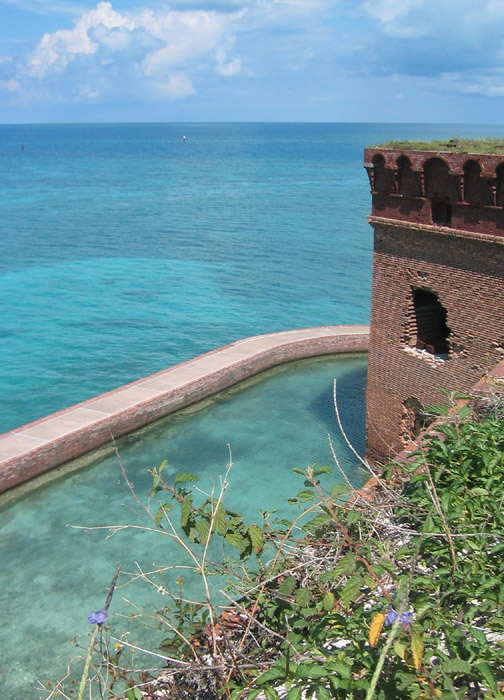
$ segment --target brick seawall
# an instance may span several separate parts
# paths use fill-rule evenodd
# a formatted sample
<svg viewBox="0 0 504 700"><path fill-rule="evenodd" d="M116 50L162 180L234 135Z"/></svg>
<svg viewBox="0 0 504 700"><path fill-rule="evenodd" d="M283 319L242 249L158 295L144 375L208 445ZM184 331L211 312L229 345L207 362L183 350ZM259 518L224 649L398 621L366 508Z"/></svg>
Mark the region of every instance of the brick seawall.
<svg viewBox="0 0 504 700"><path fill-rule="evenodd" d="M353 325L349 326L330 326L280 332L243 339L86 401L11 431L0 436L0 494L69 461L111 442L112 437L119 437L203 399L272 367L296 360L331 354L368 351L369 326Z"/></svg>

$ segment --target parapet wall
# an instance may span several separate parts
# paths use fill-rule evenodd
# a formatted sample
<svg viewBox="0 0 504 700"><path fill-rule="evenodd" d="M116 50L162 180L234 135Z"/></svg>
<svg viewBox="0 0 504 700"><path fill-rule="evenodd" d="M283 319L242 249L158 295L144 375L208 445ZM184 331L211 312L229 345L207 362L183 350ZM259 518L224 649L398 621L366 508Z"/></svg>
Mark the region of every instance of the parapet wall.
<svg viewBox="0 0 504 700"><path fill-rule="evenodd" d="M272 367L295 360L331 354L361 352L368 351L369 326L329 326L269 334L241 340L79 404L0 436L0 493L19 485L51 469L83 455L108 443L112 440L203 399Z"/></svg>
<svg viewBox="0 0 504 700"><path fill-rule="evenodd" d="M467 230L493 236L504 236L504 155L492 154L478 154L392 149L366 148L364 152L365 166L370 181L372 196L372 214L376 216L428 225L437 224L460 230Z"/></svg>

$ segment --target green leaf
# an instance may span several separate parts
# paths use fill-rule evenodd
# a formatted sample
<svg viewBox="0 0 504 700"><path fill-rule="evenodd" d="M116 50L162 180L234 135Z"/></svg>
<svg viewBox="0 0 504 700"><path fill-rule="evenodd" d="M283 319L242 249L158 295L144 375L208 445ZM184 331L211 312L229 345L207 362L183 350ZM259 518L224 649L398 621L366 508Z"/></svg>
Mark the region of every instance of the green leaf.
<svg viewBox="0 0 504 700"><path fill-rule="evenodd" d="M354 575L345 585L342 591L341 596L341 601L343 606L347 608L350 603L357 599L358 595L360 594L360 590L362 583L360 576Z"/></svg>
<svg viewBox="0 0 504 700"><path fill-rule="evenodd" d="M130 688L125 691L125 697L129 700L142 700L142 696L141 692L138 687L134 687L136 688Z"/></svg>
<svg viewBox="0 0 504 700"><path fill-rule="evenodd" d="M332 571L334 578L346 574L346 575L351 574L355 570L356 562L356 555L352 552L348 552L336 565Z"/></svg>
<svg viewBox="0 0 504 700"><path fill-rule="evenodd" d="M313 474L315 477L320 475L323 474L332 474L332 469L330 466L326 465L321 465L323 466L317 467L314 469Z"/></svg>
<svg viewBox="0 0 504 700"><path fill-rule="evenodd" d="M303 607L307 607L309 605L311 598L311 590L306 588L299 588L296 595L296 602L299 606Z"/></svg>
<svg viewBox="0 0 504 700"><path fill-rule="evenodd" d="M302 692L303 688L300 686L295 686L290 689L287 694L285 698L285 700L301 700L302 696Z"/></svg>
<svg viewBox="0 0 504 700"><path fill-rule="evenodd" d="M331 700L331 694L329 690L324 686L318 686L317 689L317 700Z"/></svg>
<svg viewBox="0 0 504 700"><path fill-rule="evenodd" d="M219 504L215 513L214 518L214 525L216 530L219 535L224 536L227 530L226 511L222 504Z"/></svg>
<svg viewBox="0 0 504 700"><path fill-rule="evenodd" d="M358 522L361 519L362 515L360 511L354 510L350 510L347 515L347 519L350 524L354 524Z"/></svg>
<svg viewBox="0 0 504 700"><path fill-rule="evenodd" d="M255 689L251 691L250 691L248 695L247 696L247 700L255 700L260 693L262 692L261 689Z"/></svg>
<svg viewBox="0 0 504 700"><path fill-rule="evenodd" d="M485 635L484 632L478 629L472 628L471 631L472 636L473 636L478 643L482 645L486 645L488 643Z"/></svg>
<svg viewBox="0 0 504 700"><path fill-rule="evenodd" d="M336 483L338 484L334 484L331 488L331 498L335 498L343 494L347 494L350 490L347 484L343 483Z"/></svg>
<svg viewBox="0 0 504 700"><path fill-rule="evenodd" d="M343 678L348 679L351 677L351 665L337 659L334 659L327 662L326 667L327 669L336 673Z"/></svg>
<svg viewBox="0 0 504 700"><path fill-rule="evenodd" d="M466 418L470 415L471 411L472 410L470 405L465 405L460 408L457 412L457 414L458 418L462 420Z"/></svg>
<svg viewBox="0 0 504 700"><path fill-rule="evenodd" d="M260 693L262 692L261 689L255 689L251 691L250 691L248 695L247 696L247 700L255 700Z"/></svg>
<svg viewBox="0 0 504 700"><path fill-rule="evenodd" d="M197 531L200 543L204 546L207 542L210 531L210 524L207 519L202 518L195 522L195 527Z"/></svg>
<svg viewBox="0 0 504 700"><path fill-rule="evenodd" d="M279 593L286 595L291 595L295 588L297 583L295 578L291 577L285 577L281 583L278 589Z"/></svg>
<svg viewBox="0 0 504 700"><path fill-rule="evenodd" d="M263 547L263 534L261 529L257 525L253 524L250 525L248 530L249 534L252 544L253 550L255 554L259 554Z"/></svg>
<svg viewBox="0 0 504 700"><path fill-rule="evenodd" d="M263 686L264 684L268 684L281 678L285 677L285 671L280 668L274 666L269 669L262 675L257 679L257 685Z"/></svg>
<svg viewBox="0 0 504 700"><path fill-rule="evenodd" d="M226 541L233 546L237 548L241 551L246 545L246 540L242 535L237 532L233 531L228 531L225 536Z"/></svg>
<svg viewBox="0 0 504 700"><path fill-rule="evenodd" d="M406 649L405 645L397 640L395 640L393 646L394 650L398 656L402 659L405 659Z"/></svg>
<svg viewBox="0 0 504 700"><path fill-rule="evenodd" d="M277 693L273 688L266 687L264 689L263 688L266 699L267 700L279 700L279 697Z"/></svg>
<svg viewBox="0 0 504 700"><path fill-rule="evenodd" d="M155 517L155 522L156 526L160 526L161 521L166 514L171 511L173 507L173 503L164 503L157 511Z"/></svg>
<svg viewBox="0 0 504 700"><path fill-rule="evenodd" d="M470 493L475 496L487 496L489 492L488 491L487 489L480 487L476 487L471 489Z"/></svg>
<svg viewBox="0 0 504 700"><path fill-rule="evenodd" d="M477 664L477 668L483 677L490 687L493 693L497 696L498 690L497 681L491 669L490 665L486 662L481 662Z"/></svg>
<svg viewBox="0 0 504 700"><path fill-rule="evenodd" d="M303 476L306 476L305 471L299 468L293 468L292 471L299 474Z"/></svg>
<svg viewBox="0 0 504 700"><path fill-rule="evenodd" d="M304 679L310 678L314 679L326 677L329 675L324 665L315 664L307 662L303 662L298 666L296 670L296 674L299 678Z"/></svg>
<svg viewBox="0 0 504 700"><path fill-rule="evenodd" d="M418 672L422 664L424 646L422 638L417 634L413 632L411 636L411 649L415 668Z"/></svg>
<svg viewBox="0 0 504 700"><path fill-rule="evenodd" d="M426 408L425 412L429 414L438 415L448 415L449 411L449 409L445 406L430 406Z"/></svg>
<svg viewBox="0 0 504 700"><path fill-rule="evenodd" d="M448 674L467 673L471 673L471 666L468 662L458 658L454 658L452 659L448 659L444 661L442 667L444 671Z"/></svg>
<svg viewBox="0 0 504 700"><path fill-rule="evenodd" d="M192 482L199 481L199 477L190 473L184 472L177 474L174 481L175 484L183 482Z"/></svg>
<svg viewBox="0 0 504 700"><path fill-rule="evenodd" d="M325 593L325 594L323 598L322 605L324 610L329 611L333 610L335 605L335 598L334 593L330 592Z"/></svg>
<svg viewBox="0 0 504 700"><path fill-rule="evenodd" d="M315 498L315 494L312 490L305 489L300 491L296 494L296 499L299 501L304 502L312 500Z"/></svg>
<svg viewBox="0 0 504 700"><path fill-rule="evenodd" d="M189 518L192 512L192 508L193 498L192 494L188 494L184 499L181 504L181 526L184 528L187 524Z"/></svg>
<svg viewBox="0 0 504 700"><path fill-rule="evenodd" d="M331 520L331 515L326 512L322 512L303 525L302 529L304 532L309 531L316 531L324 525Z"/></svg>

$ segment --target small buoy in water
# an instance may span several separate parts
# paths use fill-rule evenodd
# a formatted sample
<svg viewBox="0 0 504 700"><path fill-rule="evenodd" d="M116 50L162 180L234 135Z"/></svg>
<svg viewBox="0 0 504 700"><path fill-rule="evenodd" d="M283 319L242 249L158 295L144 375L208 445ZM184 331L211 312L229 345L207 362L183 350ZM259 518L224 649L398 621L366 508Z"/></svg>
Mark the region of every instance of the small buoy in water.
<svg viewBox="0 0 504 700"><path fill-rule="evenodd" d="M186 136L184 134L183 138L183 142L187 141L186 140Z"/></svg>

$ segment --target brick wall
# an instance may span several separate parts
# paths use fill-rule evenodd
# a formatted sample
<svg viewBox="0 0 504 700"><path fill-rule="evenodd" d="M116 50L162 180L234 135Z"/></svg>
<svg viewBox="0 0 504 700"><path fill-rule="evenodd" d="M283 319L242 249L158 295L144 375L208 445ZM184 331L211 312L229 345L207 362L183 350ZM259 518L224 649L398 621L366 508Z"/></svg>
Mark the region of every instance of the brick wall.
<svg viewBox="0 0 504 700"><path fill-rule="evenodd" d="M369 219L375 230L372 303L367 394L367 449L369 458L379 462L395 454L411 439L418 407L444 403L439 387L449 391L466 391L503 356L500 351L504 344L504 238L465 231L374 216ZM416 347L413 289L428 290L434 294L446 311L446 324L450 331L448 338L449 352L444 358Z"/></svg>

